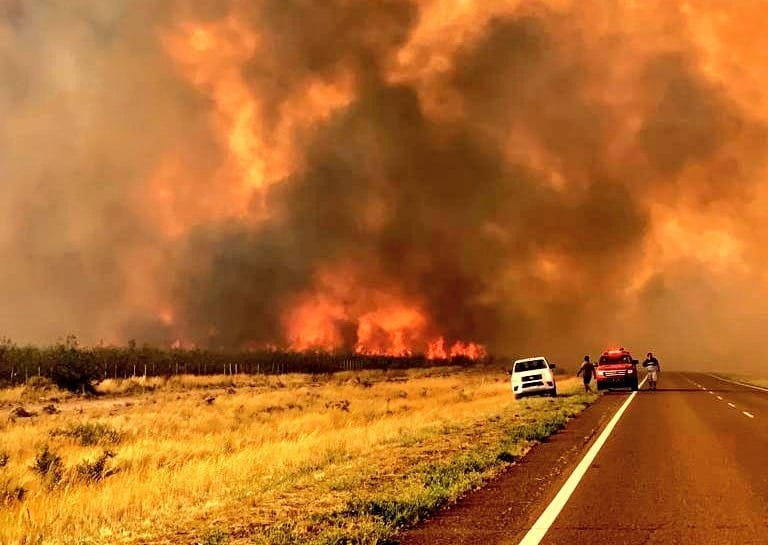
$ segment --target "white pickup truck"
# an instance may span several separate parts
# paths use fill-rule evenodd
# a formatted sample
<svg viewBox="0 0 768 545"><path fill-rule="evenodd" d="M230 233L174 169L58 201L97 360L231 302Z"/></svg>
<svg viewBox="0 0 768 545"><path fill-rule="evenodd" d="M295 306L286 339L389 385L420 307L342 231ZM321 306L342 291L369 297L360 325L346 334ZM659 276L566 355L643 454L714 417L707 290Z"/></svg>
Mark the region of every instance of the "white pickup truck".
<svg viewBox="0 0 768 545"><path fill-rule="evenodd" d="M514 361L513 368L509 371L512 390L515 400L526 395L543 394L547 394L553 397L557 397L557 389L553 371L555 365L548 362L545 357L533 357Z"/></svg>

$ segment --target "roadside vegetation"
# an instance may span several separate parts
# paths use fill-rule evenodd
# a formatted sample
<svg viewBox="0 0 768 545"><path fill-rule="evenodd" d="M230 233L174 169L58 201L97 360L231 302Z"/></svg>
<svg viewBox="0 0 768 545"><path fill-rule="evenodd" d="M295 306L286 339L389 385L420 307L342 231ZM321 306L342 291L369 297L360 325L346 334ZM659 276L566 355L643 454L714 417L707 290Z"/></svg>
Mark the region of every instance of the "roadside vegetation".
<svg viewBox="0 0 768 545"><path fill-rule="evenodd" d="M0 543L72 544L147 543L373 544L389 542L400 528L414 523L482 483L522 456L533 443L545 439L597 397L583 394L573 378L559 381L560 397L512 400L507 377L499 366L444 366L404 370L367 370L320 374L145 377L100 381L95 398L67 394L41 381L0 392L0 403L9 416L0 422Z"/></svg>
<svg viewBox="0 0 768 545"><path fill-rule="evenodd" d="M722 374L718 373L718 375L724 378L735 381L753 385L765 388L768 388L768 377L764 376L760 377L748 375L736 374Z"/></svg>

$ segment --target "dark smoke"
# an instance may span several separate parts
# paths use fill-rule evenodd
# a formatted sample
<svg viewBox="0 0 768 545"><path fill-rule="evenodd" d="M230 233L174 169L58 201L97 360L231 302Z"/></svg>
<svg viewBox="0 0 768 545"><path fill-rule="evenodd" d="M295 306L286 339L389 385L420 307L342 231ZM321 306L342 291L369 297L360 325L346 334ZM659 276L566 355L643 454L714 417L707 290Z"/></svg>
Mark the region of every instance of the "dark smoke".
<svg viewBox="0 0 768 545"><path fill-rule="evenodd" d="M207 347L286 345L283 314L299 295L313 290L318 272L327 266L351 264L370 289L395 286L399 295L421 303L436 334L486 344L492 352L515 355L535 351L566 359L617 341L642 352L652 348L684 365L717 367L717 359L753 350L763 318L753 301L743 310L738 296L756 281L753 273L712 268L690 256L655 256L657 230L670 213L703 211L747 231L766 149L764 126L707 74L697 43L684 30L683 14L660 3L667 26L640 37L618 21L634 12L597 3L575 4L569 12L527 3L491 17L449 54L450 66L434 78L441 92L432 96L419 78L392 78L392 65L434 6L429 1L263 0L247 8L237 2L89 2L79 10L66 3L21 1L4 3L0 16L0 108L6 121L0 131L1 203L6 225L0 235L7 259L1 278L6 292L0 326L11 337L42 342L74 330L90 343L102 338L169 344L176 334ZM226 152L209 133L210 99L182 78L159 38L179 18L196 22L218 21L232 13L258 33L261 47L240 69L252 93L261 100L260 131L277 132L285 106L312 78L330 82L350 75L355 91L352 100L325 119L293 133L302 167L253 200L253 218L205 219L171 244L157 234L143 213L142 186L169 148L183 148L187 167L178 183L192 209L220 194L214 175ZM177 317L173 326L165 325L129 288L131 273L149 262L155 265L152 290L170 297ZM631 286L642 270L662 259L636 289ZM341 324L350 349L354 344L354 324ZM614 8L615 28L590 22L609 19ZM265 202L269 218L256 220Z"/></svg>

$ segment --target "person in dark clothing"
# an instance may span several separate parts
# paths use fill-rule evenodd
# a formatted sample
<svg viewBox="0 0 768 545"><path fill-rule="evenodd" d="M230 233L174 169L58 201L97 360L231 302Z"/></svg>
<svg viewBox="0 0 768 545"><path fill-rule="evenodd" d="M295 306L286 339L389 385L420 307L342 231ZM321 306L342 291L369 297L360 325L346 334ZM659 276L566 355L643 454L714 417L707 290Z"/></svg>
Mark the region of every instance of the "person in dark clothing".
<svg viewBox="0 0 768 545"><path fill-rule="evenodd" d="M660 365L658 359L654 356L652 352L648 352L647 356L642 365L646 370L647 374L648 386L650 390L656 390L657 384L658 375L660 371Z"/></svg>
<svg viewBox="0 0 768 545"><path fill-rule="evenodd" d="M586 392L591 392L590 384L593 377L595 373L595 368L594 364L590 361L590 357L585 354L583 362L576 376L582 376L585 389Z"/></svg>

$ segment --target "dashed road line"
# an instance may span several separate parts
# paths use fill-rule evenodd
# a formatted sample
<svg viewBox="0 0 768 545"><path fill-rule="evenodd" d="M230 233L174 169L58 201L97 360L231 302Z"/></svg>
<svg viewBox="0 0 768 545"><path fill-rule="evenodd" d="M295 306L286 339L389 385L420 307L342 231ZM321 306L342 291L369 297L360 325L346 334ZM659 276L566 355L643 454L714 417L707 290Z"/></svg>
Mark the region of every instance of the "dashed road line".
<svg viewBox="0 0 768 545"><path fill-rule="evenodd" d="M747 387L758 390L768 392L768 389L755 386L744 383L733 381L719 377L716 375L710 374L709 376L718 380L729 383ZM710 394L715 395L714 391L710 390L685 376L685 378L690 382ZM747 411L741 411L743 415L751 419L755 419L755 415ZM728 406L733 409L736 409L736 404L727 401ZM721 396L716 394L716 398L719 402L725 399Z"/></svg>

